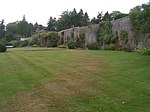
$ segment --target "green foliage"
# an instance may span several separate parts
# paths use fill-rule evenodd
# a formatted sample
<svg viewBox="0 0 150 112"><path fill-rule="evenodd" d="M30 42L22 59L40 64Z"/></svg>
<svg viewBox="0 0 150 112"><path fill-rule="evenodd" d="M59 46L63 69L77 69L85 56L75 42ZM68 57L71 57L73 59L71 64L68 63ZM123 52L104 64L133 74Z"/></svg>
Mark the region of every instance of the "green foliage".
<svg viewBox="0 0 150 112"><path fill-rule="evenodd" d="M119 37L123 42L124 40L124 44L127 44L128 38L128 32L124 30L123 29L120 33Z"/></svg>
<svg viewBox="0 0 150 112"><path fill-rule="evenodd" d="M150 55L150 48L142 48L144 49L139 49L137 52L142 55Z"/></svg>
<svg viewBox="0 0 150 112"><path fill-rule="evenodd" d="M79 48L85 48L85 34L84 33L80 35L78 35L80 36L76 38L76 47Z"/></svg>
<svg viewBox="0 0 150 112"><path fill-rule="evenodd" d="M100 12L98 12L97 18L93 17L91 20L91 24L97 24L102 21L103 16L102 15L102 11Z"/></svg>
<svg viewBox="0 0 150 112"><path fill-rule="evenodd" d="M146 38L150 38L150 33L147 33L146 36Z"/></svg>
<svg viewBox="0 0 150 112"><path fill-rule="evenodd" d="M56 18L54 18L50 17L50 18L47 25L48 25L47 28L48 31L56 31L57 23Z"/></svg>
<svg viewBox="0 0 150 112"><path fill-rule="evenodd" d="M10 23L9 22L6 26L6 36L5 37L8 42L12 40L17 40L24 37L30 37L34 31L34 27L32 23L28 23L25 19L25 16L24 16L22 21L18 21Z"/></svg>
<svg viewBox="0 0 150 112"><path fill-rule="evenodd" d="M58 45L58 48L66 48L66 46L64 45Z"/></svg>
<svg viewBox="0 0 150 112"><path fill-rule="evenodd" d="M29 45L32 46L38 43L36 42L38 41L36 37L32 37L29 41Z"/></svg>
<svg viewBox="0 0 150 112"><path fill-rule="evenodd" d="M76 47L76 42L72 39L67 42L67 47L70 49L75 49Z"/></svg>
<svg viewBox="0 0 150 112"><path fill-rule="evenodd" d="M112 34L112 29L111 31L112 25L110 21L103 21L99 23L99 27L97 32L98 38L99 39L97 39L99 44L101 45L110 44L113 37Z"/></svg>
<svg viewBox="0 0 150 112"><path fill-rule="evenodd" d="M150 10L150 3L146 3L148 4L142 4L141 6L137 6L130 11L129 16L133 23L134 27L138 32L146 34L146 33L150 33L150 29L149 31L150 27L150 12L149 14Z"/></svg>
<svg viewBox="0 0 150 112"><path fill-rule="evenodd" d="M7 43L7 42L5 38L1 38L3 39L0 39L0 43L4 44L5 46Z"/></svg>
<svg viewBox="0 0 150 112"><path fill-rule="evenodd" d="M19 47L20 41L14 40L13 40L9 42L10 45L11 43L13 47Z"/></svg>
<svg viewBox="0 0 150 112"><path fill-rule="evenodd" d="M108 10L104 15L102 19L104 21L110 21L111 20L111 16L108 12Z"/></svg>
<svg viewBox="0 0 150 112"><path fill-rule="evenodd" d="M24 47L28 46L29 42L30 41L26 40L24 41L20 41L19 43L19 47Z"/></svg>
<svg viewBox="0 0 150 112"><path fill-rule="evenodd" d="M47 47L57 47L58 45L59 38L57 33L50 33L52 32L48 33L45 37L47 42Z"/></svg>
<svg viewBox="0 0 150 112"><path fill-rule="evenodd" d="M38 33L32 36L32 37L29 42L29 45L35 45L36 43L37 46L46 47L57 47L58 45L59 40L60 38L56 32L44 32L42 33Z"/></svg>
<svg viewBox="0 0 150 112"><path fill-rule="evenodd" d="M6 47L4 44L0 43L0 52L6 52L7 48Z"/></svg>
<svg viewBox="0 0 150 112"><path fill-rule="evenodd" d="M87 48L90 50L98 50L99 48L98 44L96 43L90 43L92 44L87 44Z"/></svg>
<svg viewBox="0 0 150 112"><path fill-rule="evenodd" d="M133 52L134 49L129 45L125 45L124 47L124 51L129 52Z"/></svg>
<svg viewBox="0 0 150 112"><path fill-rule="evenodd" d="M5 37L6 41L9 42L14 39L14 37L13 33L10 32L6 32Z"/></svg>
<svg viewBox="0 0 150 112"><path fill-rule="evenodd" d="M106 50L115 50L115 45L113 44L109 44L111 45L107 45L103 48Z"/></svg>
<svg viewBox="0 0 150 112"><path fill-rule="evenodd" d="M123 51L124 50L124 46L120 45L116 45L115 48L116 51Z"/></svg>
<svg viewBox="0 0 150 112"><path fill-rule="evenodd" d="M125 17L127 17L129 14L120 13L118 14L114 17L114 20L119 19Z"/></svg>
<svg viewBox="0 0 150 112"><path fill-rule="evenodd" d="M0 24L0 39L5 37L5 29L4 20L2 20Z"/></svg>
<svg viewBox="0 0 150 112"><path fill-rule="evenodd" d="M57 29L58 31L66 29L73 27L81 26L85 26L89 24L89 17L87 13L86 12L84 13L82 9L77 13L75 8L73 11L64 11L61 15L61 16L57 21Z"/></svg>
<svg viewBox="0 0 150 112"><path fill-rule="evenodd" d="M120 11L113 11L111 14L110 12L111 20L121 19L120 18L126 17L130 14L121 13Z"/></svg>

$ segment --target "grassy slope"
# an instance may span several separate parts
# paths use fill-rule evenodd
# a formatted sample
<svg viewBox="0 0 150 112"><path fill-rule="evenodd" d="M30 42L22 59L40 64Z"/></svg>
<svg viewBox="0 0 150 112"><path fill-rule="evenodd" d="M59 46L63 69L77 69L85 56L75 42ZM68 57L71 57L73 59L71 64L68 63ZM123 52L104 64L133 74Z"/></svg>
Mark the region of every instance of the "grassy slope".
<svg viewBox="0 0 150 112"><path fill-rule="evenodd" d="M21 48L17 49L11 49L6 53L0 53L0 111L13 112L19 111L28 112L54 112L100 112L98 111L107 112L149 112L150 98L150 57L138 55L139 54L121 52L101 51L75 50L54 49L40 48Z"/></svg>

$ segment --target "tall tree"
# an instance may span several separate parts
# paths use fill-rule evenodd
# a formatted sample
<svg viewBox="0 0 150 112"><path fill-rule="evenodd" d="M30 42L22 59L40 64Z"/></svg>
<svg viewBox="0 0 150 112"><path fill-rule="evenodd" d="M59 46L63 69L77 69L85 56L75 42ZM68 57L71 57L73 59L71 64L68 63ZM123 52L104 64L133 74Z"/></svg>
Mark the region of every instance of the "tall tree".
<svg viewBox="0 0 150 112"><path fill-rule="evenodd" d="M37 32L38 28L38 23L36 22L33 26L33 32Z"/></svg>
<svg viewBox="0 0 150 112"><path fill-rule="evenodd" d="M23 16L23 20L18 23L18 34L19 34L24 37L28 37L29 35L28 34L28 30L29 26L28 28L28 22L26 21L25 16Z"/></svg>
<svg viewBox="0 0 150 112"><path fill-rule="evenodd" d="M47 25L48 25L47 28L48 31L56 31L56 18L50 17L50 18Z"/></svg>
<svg viewBox="0 0 150 112"><path fill-rule="evenodd" d="M104 15L102 19L104 21L110 21L111 19L111 17L109 13L108 14L108 10Z"/></svg>
<svg viewBox="0 0 150 112"><path fill-rule="evenodd" d="M97 18L93 17L91 20L91 24L97 24L102 21L103 16L102 11L100 12L98 12Z"/></svg>
<svg viewBox="0 0 150 112"><path fill-rule="evenodd" d="M102 10L101 12L98 12L97 19L99 22L102 21L103 16L102 12L103 14Z"/></svg>
<svg viewBox="0 0 150 112"><path fill-rule="evenodd" d="M0 24L0 38L4 38L5 36L5 30L4 19L3 19Z"/></svg>
<svg viewBox="0 0 150 112"><path fill-rule="evenodd" d="M129 16L133 23L134 27L138 32L143 33L149 33L150 35L150 29L149 31L150 27L150 3L146 3L148 4L142 4L141 6L137 6L130 11Z"/></svg>
<svg viewBox="0 0 150 112"><path fill-rule="evenodd" d="M83 19L83 23L84 21L83 25L85 26L89 24L90 20L87 12L85 12Z"/></svg>
<svg viewBox="0 0 150 112"><path fill-rule="evenodd" d="M57 21L57 30L60 31L61 30L70 28L74 26L74 27L81 26L85 26L89 24L89 17L87 12L84 13L82 9L80 9L80 10L77 14L76 9L73 9L73 11L64 11L61 16Z"/></svg>
<svg viewBox="0 0 150 112"><path fill-rule="evenodd" d="M32 35L34 31L33 25L34 24L30 23L28 25L28 36L31 37L31 35Z"/></svg>
<svg viewBox="0 0 150 112"><path fill-rule="evenodd" d="M25 18L25 17L24 15L22 21L17 21L12 23L8 23L6 26L6 40L9 41L21 38L22 37L30 37L33 32L34 32L33 25L32 23L28 23Z"/></svg>
<svg viewBox="0 0 150 112"><path fill-rule="evenodd" d="M111 14L110 12L111 20L114 20L122 18L128 16L128 14L122 13L119 11L113 11Z"/></svg>

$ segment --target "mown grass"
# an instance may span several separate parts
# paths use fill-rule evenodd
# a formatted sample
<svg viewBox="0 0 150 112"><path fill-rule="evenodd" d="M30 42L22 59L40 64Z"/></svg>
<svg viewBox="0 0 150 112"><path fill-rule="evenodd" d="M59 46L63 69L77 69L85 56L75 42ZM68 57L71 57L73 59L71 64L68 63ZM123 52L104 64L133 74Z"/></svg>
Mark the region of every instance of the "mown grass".
<svg viewBox="0 0 150 112"><path fill-rule="evenodd" d="M5 112L149 112L150 110L150 56L144 56L134 53L130 53L114 51L100 51L78 50L57 49L43 48L17 48L13 49L9 49L6 53L0 53L0 111Z"/></svg>

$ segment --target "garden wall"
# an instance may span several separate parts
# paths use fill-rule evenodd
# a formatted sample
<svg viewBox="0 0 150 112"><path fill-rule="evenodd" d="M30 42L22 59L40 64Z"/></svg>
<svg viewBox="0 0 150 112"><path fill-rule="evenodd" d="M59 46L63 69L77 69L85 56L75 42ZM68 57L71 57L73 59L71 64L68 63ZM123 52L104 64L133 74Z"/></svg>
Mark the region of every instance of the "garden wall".
<svg viewBox="0 0 150 112"><path fill-rule="evenodd" d="M126 17L112 21L112 32L114 37L118 36L118 38L121 32L122 31L126 31L128 34L128 40L127 44L132 48L136 49L137 48L141 48L145 47L150 46L150 38L147 38L146 36L139 34L136 33L134 29L131 21L128 17ZM91 25L83 27L75 27L70 29L64 30L63 30L58 33L61 38L63 38L64 42L64 44L67 42L68 38L74 37L75 38L79 37L84 34L85 36L85 40L86 44L90 43L94 43L97 42L97 32L99 25L97 24L93 24L95 25ZM121 44L121 40L118 40L119 44Z"/></svg>

